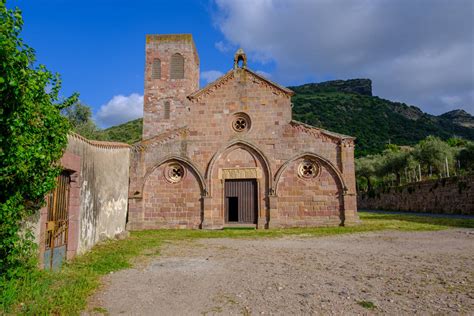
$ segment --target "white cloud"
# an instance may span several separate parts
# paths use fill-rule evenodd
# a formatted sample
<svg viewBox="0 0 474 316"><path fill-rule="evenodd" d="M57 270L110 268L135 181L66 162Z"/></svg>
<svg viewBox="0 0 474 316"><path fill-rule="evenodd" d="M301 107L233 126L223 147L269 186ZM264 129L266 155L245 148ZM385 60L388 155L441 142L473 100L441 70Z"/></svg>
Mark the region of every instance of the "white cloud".
<svg viewBox="0 0 474 316"><path fill-rule="evenodd" d="M127 122L138 118L143 117L143 96L133 92L130 96L116 95L109 101L105 104L101 106L95 117L96 120L100 126L104 128Z"/></svg>
<svg viewBox="0 0 474 316"><path fill-rule="evenodd" d="M218 41L220 42L216 42L214 45L216 49L223 53L226 53L232 50L233 48L233 46L228 43L224 43L223 41Z"/></svg>
<svg viewBox="0 0 474 316"><path fill-rule="evenodd" d="M210 71L205 71L201 72L201 78L207 83L213 82L214 81L223 75L223 73L219 71L215 70L208 70Z"/></svg>
<svg viewBox="0 0 474 316"><path fill-rule="evenodd" d="M215 0L217 11L214 15L215 23L225 37L225 41L237 47L243 47L251 59L262 63L275 62L276 68L271 77L283 84L305 83L308 78L320 79L330 77L338 79L370 77L374 84L374 94L420 106L426 111L437 114L460 106L474 114L474 58L473 26L474 12L474 2L467 0L446 1L442 0L427 0L413 1L409 0L387 1L357 0L297 0ZM459 102L446 102L446 96L459 98Z"/></svg>

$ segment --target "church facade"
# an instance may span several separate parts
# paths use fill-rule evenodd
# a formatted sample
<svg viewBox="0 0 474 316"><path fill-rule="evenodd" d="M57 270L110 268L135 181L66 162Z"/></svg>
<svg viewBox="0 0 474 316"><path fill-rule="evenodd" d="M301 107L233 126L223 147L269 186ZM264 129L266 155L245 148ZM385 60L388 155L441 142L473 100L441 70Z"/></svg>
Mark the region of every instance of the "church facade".
<svg viewBox="0 0 474 316"><path fill-rule="evenodd" d="M144 101L143 140L132 148L129 193L128 229L187 228L219 229L228 226L253 226L259 228L350 225L357 222L354 158L354 138L314 127L292 120L292 91L267 79L248 68L246 54L240 49L235 55L232 69L209 85L199 90L199 59L191 34L172 35L148 35L146 39L146 56Z"/></svg>

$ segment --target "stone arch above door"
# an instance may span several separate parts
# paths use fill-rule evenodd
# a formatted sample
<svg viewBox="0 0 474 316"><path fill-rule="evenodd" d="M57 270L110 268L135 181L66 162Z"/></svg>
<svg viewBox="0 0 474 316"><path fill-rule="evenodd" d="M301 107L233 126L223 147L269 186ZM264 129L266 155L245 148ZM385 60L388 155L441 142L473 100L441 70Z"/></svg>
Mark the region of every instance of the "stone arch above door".
<svg viewBox="0 0 474 316"><path fill-rule="evenodd" d="M245 152L245 154L241 154L241 156L246 155L247 159L246 163L249 163L251 161L247 157L252 157L255 163L255 166L260 165L261 169L262 176L265 177L267 187L264 189L269 190L272 186L273 181L270 162L266 155L255 145L249 142L240 140L237 140L227 144L217 151L213 156L208 164L205 175L206 184L209 191L209 194L213 195L212 188L212 179L218 172L215 167L216 162L220 160L224 156L228 153L236 151L242 151L241 153Z"/></svg>

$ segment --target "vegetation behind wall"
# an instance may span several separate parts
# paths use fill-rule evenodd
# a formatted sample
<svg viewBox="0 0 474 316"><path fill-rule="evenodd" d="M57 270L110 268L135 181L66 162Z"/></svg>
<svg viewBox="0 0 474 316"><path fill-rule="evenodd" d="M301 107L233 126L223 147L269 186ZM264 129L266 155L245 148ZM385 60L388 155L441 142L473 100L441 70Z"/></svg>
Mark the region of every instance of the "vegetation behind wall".
<svg viewBox="0 0 474 316"><path fill-rule="evenodd" d="M39 209L44 202L44 196L54 188L56 176L61 172L56 163L60 158L67 143L68 121L60 115L60 110L76 101L76 96L60 100L58 96L61 86L59 76L52 73L42 65L36 65L35 51L24 43L20 37L23 22L20 9L10 10L6 7L6 0L1 0L0 5L0 205L0 292L2 292L2 284L12 278L25 276L34 265L34 245L31 232L22 230L22 223Z"/></svg>

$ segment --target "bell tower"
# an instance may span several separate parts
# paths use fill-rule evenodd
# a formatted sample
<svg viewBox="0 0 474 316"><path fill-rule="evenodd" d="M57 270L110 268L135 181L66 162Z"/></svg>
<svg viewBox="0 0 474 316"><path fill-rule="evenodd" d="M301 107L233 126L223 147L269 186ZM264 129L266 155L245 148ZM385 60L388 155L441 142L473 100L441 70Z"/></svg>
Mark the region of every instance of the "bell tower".
<svg viewBox="0 0 474 316"><path fill-rule="evenodd" d="M168 34L166 35L146 35L146 44L145 75L144 102L143 135L144 140L157 135L167 130L186 125L189 117L189 105L187 96L199 89L199 59L193 39L191 34Z"/></svg>

